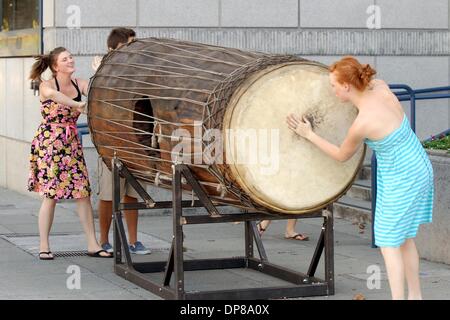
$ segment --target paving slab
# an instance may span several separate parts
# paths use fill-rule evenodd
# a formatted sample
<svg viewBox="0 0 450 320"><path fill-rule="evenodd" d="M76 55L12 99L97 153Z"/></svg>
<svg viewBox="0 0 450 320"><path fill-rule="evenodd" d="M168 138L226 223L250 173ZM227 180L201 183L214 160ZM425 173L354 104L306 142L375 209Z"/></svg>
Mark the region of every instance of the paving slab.
<svg viewBox="0 0 450 320"><path fill-rule="evenodd" d="M39 242L37 220L41 200L0 188L0 277L0 299L57 299L70 300L74 299L91 300L157 300L161 298L115 274L113 270L113 259L97 259L85 256L86 242L76 211L76 204L69 202L58 204L50 239L52 251L62 253L52 261L39 261L37 255ZM379 250L370 247L371 241L370 224L361 229L359 225L336 217L334 221L334 260L336 293L332 296L296 298L311 300L351 300L357 293L369 300L379 300L390 299L390 292L383 260ZM323 219L299 219L295 230L309 236L311 241L297 241L284 239L286 220L275 220L263 235L262 239L269 261L290 269L306 273L319 238ZM244 255L244 223L221 223L185 226L185 259L226 258ZM186 290L207 290L261 287L272 285L287 285L284 281L248 269L229 269L185 272ZM138 237L146 246L153 250L152 254L143 256L131 255L135 262L167 261L172 238L172 218L170 209L155 214L150 210L139 218ZM441 299L450 300L450 265L420 260L420 275L424 299ZM369 267L378 268L380 276L380 288L369 289L368 282L370 276ZM73 274L73 268L79 270L81 289L68 289L67 282ZM320 278L324 277L324 260L322 256L317 267L316 276ZM159 284L162 280L162 272L145 275ZM98 233L98 219L94 222ZM256 257L259 253L254 247Z"/></svg>

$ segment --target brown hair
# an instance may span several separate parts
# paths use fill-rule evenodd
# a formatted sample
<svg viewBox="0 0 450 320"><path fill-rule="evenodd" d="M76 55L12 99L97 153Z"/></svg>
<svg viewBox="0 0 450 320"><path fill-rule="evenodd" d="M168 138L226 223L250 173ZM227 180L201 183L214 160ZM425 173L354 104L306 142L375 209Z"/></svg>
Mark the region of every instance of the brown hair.
<svg viewBox="0 0 450 320"><path fill-rule="evenodd" d="M67 51L67 49L63 47L57 47L48 54L39 55L34 57L36 61L33 65L30 74L29 78L32 80L41 80L41 75L45 72L47 68L50 68L53 74L56 74L54 67L57 61L57 59L60 53Z"/></svg>
<svg viewBox="0 0 450 320"><path fill-rule="evenodd" d="M339 83L348 83L352 85L361 91L365 90L367 86L376 72L369 64L362 65L358 60L351 56L347 56L334 63L329 67L329 71L332 72L336 71L336 76Z"/></svg>
<svg viewBox="0 0 450 320"><path fill-rule="evenodd" d="M127 28L121 28L116 28L111 31L107 39L107 47L114 50L118 48L119 44L125 44L127 43L129 38L131 37L135 37L136 35L135 31L131 29Z"/></svg>

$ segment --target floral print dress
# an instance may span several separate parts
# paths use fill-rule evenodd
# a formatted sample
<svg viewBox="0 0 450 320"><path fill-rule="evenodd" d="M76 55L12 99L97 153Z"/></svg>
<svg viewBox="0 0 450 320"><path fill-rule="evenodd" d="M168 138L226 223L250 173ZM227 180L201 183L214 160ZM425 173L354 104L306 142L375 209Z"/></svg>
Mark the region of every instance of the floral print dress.
<svg viewBox="0 0 450 320"><path fill-rule="evenodd" d="M41 113L43 117L43 121L38 128L31 145L30 164L30 169L28 183L28 190L38 192L45 197L57 200L66 199L78 199L90 196L91 190L81 144L78 137L76 123L80 113L67 106L55 102L51 100L45 100L41 106ZM81 93L77 85L72 81L78 92L78 96L73 100L81 102ZM60 85L56 82L58 90Z"/></svg>

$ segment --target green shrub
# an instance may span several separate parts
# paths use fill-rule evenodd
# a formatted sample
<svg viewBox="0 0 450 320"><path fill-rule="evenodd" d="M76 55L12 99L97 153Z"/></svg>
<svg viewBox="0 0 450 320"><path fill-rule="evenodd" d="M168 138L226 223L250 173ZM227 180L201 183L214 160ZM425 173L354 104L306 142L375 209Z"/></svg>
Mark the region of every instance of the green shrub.
<svg viewBox="0 0 450 320"><path fill-rule="evenodd" d="M450 154L450 135L446 135L446 136L443 135L439 137L432 136L430 141L424 142L422 143L424 147L424 148L429 149L443 150L447 150Z"/></svg>

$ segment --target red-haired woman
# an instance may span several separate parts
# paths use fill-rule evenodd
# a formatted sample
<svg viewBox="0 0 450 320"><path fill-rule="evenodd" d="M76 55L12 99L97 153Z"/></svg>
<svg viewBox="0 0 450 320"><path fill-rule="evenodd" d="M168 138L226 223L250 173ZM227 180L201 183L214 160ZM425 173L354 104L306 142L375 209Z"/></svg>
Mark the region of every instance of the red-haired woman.
<svg viewBox="0 0 450 320"><path fill-rule="evenodd" d="M58 200L67 199L76 199L78 212L87 239L88 249L88 255L96 257L112 257L112 255L103 250L96 240L90 196L91 191L88 178L88 174L81 145L77 135L76 122L85 105L81 100L82 94L86 95L88 84L86 80L71 78L75 71L74 60L70 52L59 46L48 54L37 57L31 71L30 78L34 80L40 80L43 72L49 67L53 74L53 78L40 84L41 113L43 117L31 145L30 168L28 187L30 191L38 192L44 197L39 213L40 250L39 256L40 260L52 260L54 257L50 250L49 241L49 235L53 220L55 207Z"/></svg>
<svg viewBox="0 0 450 320"><path fill-rule="evenodd" d="M362 143L365 143L374 150L378 161L376 210L374 224L375 244L380 247L385 263L393 299L404 299L404 282L406 276L409 299L421 299L419 275L419 257L414 241L420 224L432 222L433 196L434 190L432 165L420 142L412 130L400 103L384 81L371 78L377 73L368 65L361 65L354 57L345 57L330 67L330 83L337 97L344 101L352 102L358 109L358 115L340 146L332 144L313 132L307 119L292 115L288 116L287 121L289 128L315 145L337 161L345 161L351 158Z"/></svg>

